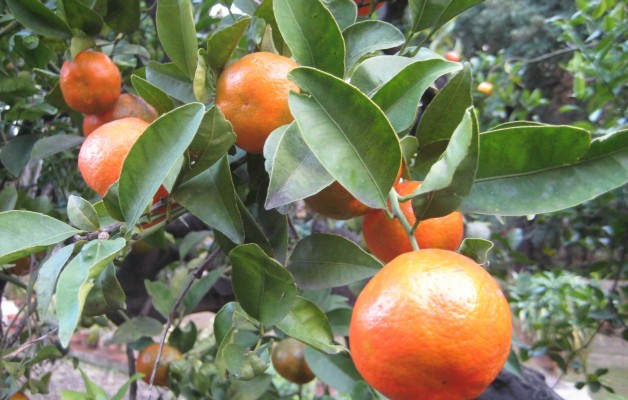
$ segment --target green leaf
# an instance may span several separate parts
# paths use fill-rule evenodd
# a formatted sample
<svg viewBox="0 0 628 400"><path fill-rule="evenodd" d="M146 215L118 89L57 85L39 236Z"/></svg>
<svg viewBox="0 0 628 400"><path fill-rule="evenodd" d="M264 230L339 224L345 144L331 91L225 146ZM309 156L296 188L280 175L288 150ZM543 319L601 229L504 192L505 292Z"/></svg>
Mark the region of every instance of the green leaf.
<svg viewBox="0 0 628 400"><path fill-rule="evenodd" d="M388 193L394 182L401 162L401 154L399 141L384 114L371 100L353 86L329 74L307 67L300 67L292 70L289 76L309 95L292 93L289 99L290 107L306 143L328 172L344 187L361 202L373 208L385 208Z"/></svg>
<svg viewBox="0 0 628 400"><path fill-rule="evenodd" d="M344 65L345 49L342 34L331 12L318 0L273 0L273 7L276 20L283 38L286 42L298 64L303 66L307 66L327 72L338 77L342 77L345 69Z"/></svg>
<svg viewBox="0 0 628 400"><path fill-rule="evenodd" d="M194 163L185 174L185 181L201 173L211 166L225 155L235 142L236 136L230 123L224 116L218 107L212 106L204 115L200 126L193 140L188 149L188 153L191 159Z"/></svg>
<svg viewBox="0 0 628 400"><path fill-rule="evenodd" d="M34 253L44 249L50 245L56 244L80 232L68 225L60 221L46 215L28 211L7 211L0 213L0 265Z"/></svg>
<svg viewBox="0 0 628 400"><path fill-rule="evenodd" d="M250 25L251 21L251 17L244 17L235 22L231 25L216 31L207 39L207 58L209 66L216 70L221 70L230 59L234 51L237 47L242 35L246 32Z"/></svg>
<svg viewBox="0 0 628 400"><path fill-rule="evenodd" d="M282 134L274 151L270 148L273 142L267 140L264 151L266 159L271 164L270 181L265 206L268 209L276 208L313 195L333 183L334 179L325 169L305 142L296 123L291 123L287 129L282 129Z"/></svg>
<svg viewBox="0 0 628 400"><path fill-rule="evenodd" d="M351 77L351 83L364 93L370 97L381 87L402 71L406 67L416 61L410 58L398 56L392 56L386 55L384 56L377 56L367 59L358 65Z"/></svg>
<svg viewBox="0 0 628 400"><path fill-rule="evenodd" d="M0 152L0 162L13 176L18 177L29 162L33 148L40 137L37 135L21 135L10 140L7 144L3 146Z"/></svg>
<svg viewBox="0 0 628 400"><path fill-rule="evenodd" d="M521 364L518 358L516 353L512 347L507 361L504 367L505 370L513 374L521 379L524 379Z"/></svg>
<svg viewBox="0 0 628 400"><path fill-rule="evenodd" d="M90 379L86 373L81 369L79 368L84 384L87 393L90 399L99 400L108 400L109 396L104 389L92 381Z"/></svg>
<svg viewBox="0 0 628 400"><path fill-rule="evenodd" d="M174 104L171 98L162 90L146 80L136 75L132 75L131 80L134 88L141 97L156 109L156 110L160 115L168 112L174 109Z"/></svg>
<svg viewBox="0 0 628 400"><path fill-rule="evenodd" d="M175 200L208 225L221 232L233 242L240 244L244 242L245 235L243 223L238 209L235 191L232 179L227 156L223 156L221 160L210 168L181 185L174 194Z"/></svg>
<svg viewBox="0 0 628 400"><path fill-rule="evenodd" d="M264 0L259 6L256 10L254 15L259 18L263 19L267 25L272 31L273 44L278 54L284 54L285 56L287 50L289 52L278 28L273 9L273 0Z"/></svg>
<svg viewBox="0 0 628 400"><path fill-rule="evenodd" d="M82 309L82 315L88 317L102 315L106 313L124 309L125 305L126 296L115 275L116 269L111 262L99 276L95 279L94 284L88 294Z"/></svg>
<svg viewBox="0 0 628 400"><path fill-rule="evenodd" d="M338 235L315 233L299 241L293 251L287 265L289 270L294 276L299 287L312 290L343 286L355 282L371 277L382 268L382 264L375 258L363 250L356 244L348 239Z"/></svg>
<svg viewBox="0 0 628 400"><path fill-rule="evenodd" d="M76 28L86 33L86 34L94 36L98 34L102 28L103 24L101 16L79 0L62 0L61 2L67 22L72 28Z"/></svg>
<svg viewBox="0 0 628 400"><path fill-rule="evenodd" d="M114 240L106 241L97 240L87 243L78 254L65 268L59 277L56 290L57 296L56 311L59 322L59 338L62 346L67 347L81 315L88 293L95 285L94 281L124 248L126 244L125 239L119 238Z"/></svg>
<svg viewBox="0 0 628 400"><path fill-rule="evenodd" d="M235 343L231 343L225 347L224 351L225 361L228 369L231 374L238 379L247 381L263 374L268 368L270 364L268 354L268 350L269 344L264 345L254 352L239 344ZM266 360L262 359L262 355Z"/></svg>
<svg viewBox="0 0 628 400"><path fill-rule="evenodd" d="M266 255L260 247L255 244L245 244L235 248L229 254L232 264L232 280L233 290L238 301L245 311L264 325L271 326L282 320L290 310L295 299L297 289L293 278L289 272L277 262Z"/></svg>
<svg viewBox="0 0 628 400"><path fill-rule="evenodd" d="M204 297L219 279L224 271L224 268L217 268L206 274L200 279L195 280L190 289L183 300L184 312L188 314L192 313Z"/></svg>
<svg viewBox="0 0 628 400"><path fill-rule="evenodd" d="M147 81L175 99L185 103L196 102L193 90L192 79L183 74L174 63L161 64L155 61L149 61L146 68L146 75Z"/></svg>
<svg viewBox="0 0 628 400"><path fill-rule="evenodd" d="M263 374L249 381L235 380L229 385L225 398L231 400L242 400L261 399L272 383L273 376L268 374Z"/></svg>
<svg viewBox="0 0 628 400"><path fill-rule="evenodd" d="M488 255L491 250L494 246L492 242L488 240L476 238L465 238L459 247L458 252L472 259L477 263L482 265L487 263L488 259Z"/></svg>
<svg viewBox="0 0 628 400"><path fill-rule="evenodd" d="M192 141L200 125L204 109L203 105L198 103L192 103L180 107L160 117L151 124L132 147L124 162L119 180L119 203L126 222L132 227L139 219L147 205L152 202L152 198Z"/></svg>
<svg viewBox="0 0 628 400"><path fill-rule="evenodd" d="M551 212L575 206L628 183L628 130L622 130L593 140L587 152L578 160L568 165L558 165L544 169L519 174L514 176L502 175L480 179L475 183L470 194L464 201L460 211L497 215L526 215ZM568 148L556 148L556 152L569 152Z"/></svg>
<svg viewBox="0 0 628 400"><path fill-rule="evenodd" d="M135 342L144 337L154 337L159 336L162 331L163 327L162 323L156 319L144 316L138 316L126 321L117 328L109 342L113 344L123 344Z"/></svg>
<svg viewBox="0 0 628 400"><path fill-rule="evenodd" d="M288 249L289 235L288 217L275 209L267 210L264 206L264 201L266 197L267 186L261 186L257 193L256 199L255 216L263 232L268 239L273 251L273 256L281 265L285 264Z"/></svg>
<svg viewBox="0 0 628 400"><path fill-rule="evenodd" d="M75 135L63 134L59 134L57 135L45 137L38 140L33 147L31 155L31 161L36 160L44 159L64 151L79 147L84 142L84 138Z"/></svg>
<svg viewBox="0 0 628 400"><path fill-rule="evenodd" d="M59 275L63 267L71 256L74 249L74 244L70 244L60 249L47 259L41 266L38 272L37 280L34 287L37 298L37 307L39 314L42 319L46 318L50 316L50 303L52 299Z"/></svg>
<svg viewBox="0 0 628 400"><path fill-rule="evenodd" d="M352 311L350 308L337 308L326 313L330 323L334 336L348 336Z"/></svg>
<svg viewBox="0 0 628 400"><path fill-rule="evenodd" d="M351 25L343 31L343 35L346 46L345 65L347 76L363 57L369 54L377 51L389 49L400 46L405 42L405 38L402 32L394 26L386 22L375 20L367 20Z"/></svg>
<svg viewBox="0 0 628 400"><path fill-rule="evenodd" d="M323 0L323 4L328 8L334 17L340 29L343 30L347 28L356 22L357 14L357 8L356 3L352 0Z"/></svg>
<svg viewBox="0 0 628 400"><path fill-rule="evenodd" d="M154 307L163 317L167 318L175 302L175 298L171 291L163 282L159 281L150 281L146 279L144 283L147 292L151 298Z"/></svg>
<svg viewBox="0 0 628 400"><path fill-rule="evenodd" d="M321 381L342 393L350 393L353 388L358 382L363 381L361 376L355 367L353 362L348 354L336 354L332 355L322 353L311 348L306 348L305 353L305 358L308 365L312 371Z"/></svg>
<svg viewBox="0 0 628 400"><path fill-rule="evenodd" d="M416 135L421 148L438 141L444 140L448 141L462 119L467 109L473 105L471 90L472 81L470 65L465 63L464 69L449 81L429 104L422 115L416 131Z"/></svg>
<svg viewBox="0 0 628 400"><path fill-rule="evenodd" d="M31 96L39 92L39 90L32 80L27 77L21 76L15 76L13 77L3 78L0 82L0 92L3 96L3 100L8 101L15 101L22 98Z"/></svg>
<svg viewBox="0 0 628 400"><path fill-rule="evenodd" d="M476 4L484 0L409 0L409 7L413 22L411 30L414 33L425 29L430 28L434 31L440 27L445 23L457 15Z"/></svg>
<svg viewBox="0 0 628 400"><path fill-rule="evenodd" d="M378 89L372 96L373 101L383 110L393 126L396 132L403 132L413 124L417 116L419 103L424 92L438 77L460 69L462 65L439 59L416 61L406 67Z"/></svg>
<svg viewBox="0 0 628 400"><path fill-rule="evenodd" d="M192 6L190 0L160 0L157 4L157 31L160 42L164 50L169 57L180 70L184 72L189 79L193 79L195 73L197 62L197 55L198 47Z"/></svg>
<svg viewBox="0 0 628 400"><path fill-rule="evenodd" d="M15 184L7 183L0 192L0 212L13 210L17 204L18 196L17 190Z"/></svg>
<svg viewBox="0 0 628 400"><path fill-rule="evenodd" d="M78 196L70 195L67 208L68 217L71 223L78 228L87 231L94 231L100 228L98 215L93 206L86 200Z"/></svg>
<svg viewBox="0 0 628 400"><path fill-rule="evenodd" d="M124 33L133 33L140 27L140 0L107 0L107 14L105 17L105 21L114 31Z"/></svg>
<svg viewBox="0 0 628 400"><path fill-rule="evenodd" d="M465 196L469 194L476 175L479 154L478 149L479 136L477 121L471 109L464 116L452 136L445 151L439 160L431 166L430 170L412 200L413 209L418 219L441 217L449 214L457 209Z"/></svg>
<svg viewBox="0 0 628 400"><path fill-rule="evenodd" d="M347 350L342 346L334 344L334 339L332 330L327 317L320 308L310 301L297 295L291 308L287 314L277 325L278 328L288 335L297 339L321 351L331 354L335 354Z"/></svg>
<svg viewBox="0 0 628 400"><path fill-rule="evenodd" d="M34 32L44 36L62 39L69 39L72 35L70 27L60 17L38 0L6 0L6 4L16 20L26 27Z"/></svg>
<svg viewBox="0 0 628 400"><path fill-rule="evenodd" d="M207 64L206 58L207 54L204 49L199 49L197 55L197 63L193 80L193 90L195 98L200 102L205 104L210 102L214 93L212 75L211 71Z"/></svg>

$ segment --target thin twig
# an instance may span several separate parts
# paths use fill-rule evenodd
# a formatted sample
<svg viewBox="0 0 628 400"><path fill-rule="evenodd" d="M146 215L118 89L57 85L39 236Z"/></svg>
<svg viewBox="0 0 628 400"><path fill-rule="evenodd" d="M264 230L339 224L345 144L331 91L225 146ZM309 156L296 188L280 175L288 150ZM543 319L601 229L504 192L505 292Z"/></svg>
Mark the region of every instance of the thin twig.
<svg viewBox="0 0 628 400"><path fill-rule="evenodd" d="M222 250L218 248L208 256L204 263L199 266L190 277L185 287L180 293L169 314L161 335L157 357L151 375L149 383L149 391L148 400L150 400L152 396L153 383L160 361L167 334L172 324L185 297L191 288L196 279L200 279L205 271L211 266L214 259Z"/></svg>
<svg viewBox="0 0 628 400"><path fill-rule="evenodd" d="M133 376L136 372L135 366L135 362L136 362L134 353L132 348L127 345L126 350L128 365L128 372L129 376ZM137 400L137 388L138 390L137 380L133 380L130 386L129 400Z"/></svg>

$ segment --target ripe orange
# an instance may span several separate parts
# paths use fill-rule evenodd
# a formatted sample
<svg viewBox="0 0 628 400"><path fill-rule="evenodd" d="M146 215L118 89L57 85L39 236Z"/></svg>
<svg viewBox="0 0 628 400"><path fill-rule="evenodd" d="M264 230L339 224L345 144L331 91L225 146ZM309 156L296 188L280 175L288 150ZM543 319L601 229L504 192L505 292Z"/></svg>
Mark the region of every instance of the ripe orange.
<svg viewBox="0 0 628 400"><path fill-rule="evenodd" d="M486 96L490 96L492 94L493 90L494 87L492 83L485 81L479 84L477 88L478 91Z"/></svg>
<svg viewBox="0 0 628 400"><path fill-rule="evenodd" d="M153 122L158 116L157 111L149 104L140 97L126 92L119 97L112 109L100 114L89 114L84 116L83 121L83 133L86 137L99 127L108 122L128 117L137 117L149 123Z"/></svg>
<svg viewBox="0 0 628 400"><path fill-rule="evenodd" d="M457 253L438 249L428 249L403 254L384 266L365 287L358 297L353 310L349 334L351 354L357 368L367 382L392 400L451 400L474 399L483 392L499 373L508 358L512 336L511 317L509 306L497 282L479 265L470 259Z"/></svg>
<svg viewBox="0 0 628 400"><path fill-rule="evenodd" d="M93 50L85 50L78 54L73 61L65 61L61 69L59 84L62 94L68 106L77 111L88 114L100 114L112 108L120 96L122 79L118 68L107 55Z"/></svg>
<svg viewBox="0 0 628 400"><path fill-rule="evenodd" d="M445 54L445 58L450 61L454 62L458 62L462 59L461 58L460 54L454 51L447 51Z"/></svg>
<svg viewBox="0 0 628 400"><path fill-rule="evenodd" d="M272 357L273 366L279 374L289 381L299 384L304 384L312 381L315 377L305 360L304 352L305 346L303 343L293 338L288 338L281 341L273 348Z"/></svg>
<svg viewBox="0 0 628 400"><path fill-rule="evenodd" d="M383 210L372 210L363 217L363 233L365 242L370 251L384 262L388 262L400 254L409 252L413 250L409 239L403 227L398 219L389 220ZM443 217L427 219L420 222L414 234L420 249L436 248L448 250L457 250L463 238L464 230L464 223L462 214L457 211ZM421 182L415 181L405 181L394 186L398 193L403 196L411 194L419 187ZM408 221L412 225L417 221L412 208L411 201L400 203L401 210Z"/></svg>
<svg viewBox="0 0 628 400"><path fill-rule="evenodd" d="M290 123L294 119L290 111L288 103L288 96L290 91L299 92L299 88L287 78L288 73L297 66L296 62L289 58L268 52L259 52L247 55L226 67L219 77L216 88L216 104L232 125L237 136L236 145L251 153L262 153L265 141L272 131L281 126Z"/></svg>
<svg viewBox="0 0 628 400"><path fill-rule="evenodd" d="M305 203L314 211L324 216L336 219L343 220L349 219L363 215L372 209L358 200L352 195L336 180L329 186L314 195L304 199Z"/></svg>
<svg viewBox="0 0 628 400"><path fill-rule="evenodd" d="M370 5L371 4L360 7L358 7L358 16L360 16L364 17L369 16L370 6ZM377 10L383 6L383 1L375 6L375 10ZM366 1L362 0L355 0L353 1L357 4L363 3Z"/></svg>
<svg viewBox="0 0 628 400"><path fill-rule="evenodd" d="M29 400L29 397L27 396L22 392L17 392L11 396L9 400Z"/></svg>
<svg viewBox="0 0 628 400"><path fill-rule="evenodd" d="M164 344L159 366L158 365L153 384L159 386L168 386L168 373L170 364L173 360L182 359L183 355L175 348L166 344ZM136 372L144 374L143 380L149 384L153 369L156 362L160 344L156 343L148 346L142 351L140 353L136 361Z"/></svg>

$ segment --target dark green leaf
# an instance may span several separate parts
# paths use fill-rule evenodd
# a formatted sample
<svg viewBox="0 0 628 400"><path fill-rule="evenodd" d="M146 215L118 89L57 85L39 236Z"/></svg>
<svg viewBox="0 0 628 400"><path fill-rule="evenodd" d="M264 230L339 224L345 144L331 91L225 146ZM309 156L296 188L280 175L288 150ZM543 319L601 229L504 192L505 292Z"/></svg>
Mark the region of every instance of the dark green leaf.
<svg viewBox="0 0 628 400"><path fill-rule="evenodd" d="M395 180L401 161L401 154L399 141L384 114L370 99L354 87L339 79L323 72L307 67L301 67L291 71L290 76L308 95L291 93L289 101L291 109L306 143L329 173L356 198L368 206L375 208L385 208L387 196Z"/></svg>
<svg viewBox="0 0 628 400"><path fill-rule="evenodd" d="M250 26L251 18L245 17L237 21L229 26L214 32L207 40L207 58L209 66L216 70L221 70L230 59L242 36Z"/></svg>
<svg viewBox="0 0 628 400"><path fill-rule="evenodd" d="M306 362L312 371L321 381L339 391L345 393L350 393L354 386L359 382L363 380L361 376L355 367L352 360L348 354L339 354L331 355L322 353L311 348L306 348L305 353Z"/></svg>
<svg viewBox="0 0 628 400"><path fill-rule="evenodd" d="M186 324L176 327L168 339L169 344L174 347L178 349L183 353L185 353L192 349L194 346L198 337L198 330L195 323L191 321Z"/></svg>
<svg viewBox="0 0 628 400"><path fill-rule="evenodd" d="M103 22L101 16L79 0L62 0L63 7L67 22L72 28L76 28L88 34L93 36L98 34L102 28Z"/></svg>
<svg viewBox="0 0 628 400"><path fill-rule="evenodd" d="M41 214L29 211L7 211L0 213L0 265L34 253L43 249L50 245L56 244L74 235L79 233L79 231L64 223L51 217Z"/></svg>
<svg viewBox="0 0 628 400"><path fill-rule="evenodd" d="M273 10L273 0L264 0L255 11L255 16L264 20L270 27L272 31L273 44L279 55L280 54L285 54L287 49L286 45L282 37L277 24Z"/></svg>
<svg viewBox="0 0 628 400"><path fill-rule="evenodd" d="M264 201L266 197L266 186L261 186L257 194L256 218L259 222L261 228L265 235L268 239L273 250L273 256L281 265L285 264L287 254L289 237L288 228L288 217L275 209L268 210L264 208Z"/></svg>
<svg viewBox="0 0 628 400"><path fill-rule="evenodd" d="M74 244L70 244L60 249L46 260L41 266L38 272L38 277L35 286L35 290L37 297L37 308L41 318L49 317L49 310L50 304L56 285L60 273L63 267L72 254L74 248Z"/></svg>
<svg viewBox="0 0 628 400"><path fill-rule="evenodd" d="M273 7L276 20L283 38L287 44L299 65L312 67L329 73L338 77L342 77L344 73L344 62L345 50L342 34L331 13L319 0L273 0Z"/></svg>
<svg viewBox="0 0 628 400"><path fill-rule="evenodd" d="M142 316L138 316L124 322L124 323L117 328L109 342L113 344L124 344L134 342L144 337L157 337L162 331L163 327L161 322L153 318Z"/></svg>
<svg viewBox="0 0 628 400"><path fill-rule="evenodd" d="M248 381L235 380L230 384L225 398L232 400L243 400L260 399L270 386L271 385L273 376L268 374L264 374Z"/></svg>
<svg viewBox="0 0 628 400"><path fill-rule="evenodd" d="M260 246L267 254L272 256L273 253L273 249L257 222L250 212L242 202L239 197L236 196L236 202L244 227L244 243L254 243ZM218 231L215 232L215 237L224 253L229 253L237 244L233 242L225 236L224 236Z"/></svg>
<svg viewBox="0 0 628 400"><path fill-rule="evenodd" d="M137 30L140 24L140 0L107 0L107 14L105 17L105 21L107 25L117 32L127 33L131 33Z"/></svg>
<svg viewBox="0 0 628 400"><path fill-rule="evenodd" d="M38 0L6 0L6 3L16 20L26 27L37 33L45 36L63 39L71 38L72 34L70 27L57 15Z"/></svg>
<svg viewBox="0 0 628 400"><path fill-rule="evenodd" d="M44 159L61 152L80 146L83 142L84 138L79 136L66 134L57 134L59 135L50 136L42 138L35 143L31 155L31 160L37 160Z"/></svg>
<svg viewBox="0 0 628 400"><path fill-rule="evenodd" d="M277 325L278 328L288 335L297 339L321 351L331 354L335 354L347 350L342 346L334 344L334 339L332 330L326 315L315 304L297 295L292 307L287 314Z"/></svg>
<svg viewBox="0 0 628 400"><path fill-rule="evenodd" d="M14 138L1 148L3 149L0 152L0 161L7 170L16 177L19 176L24 168L29 162L33 148L39 137L38 135L22 135Z"/></svg>
<svg viewBox="0 0 628 400"><path fill-rule="evenodd" d="M5 211L9 211L14 209L17 203L18 195L15 184L7 183L0 192L0 212Z"/></svg>
<svg viewBox="0 0 628 400"><path fill-rule="evenodd" d="M245 234L241 215L238 209L235 191L227 158L225 155L220 161L207 170L184 183L174 192L174 197L178 203L182 205L208 225L221 232L234 242L240 244L244 242Z"/></svg>
<svg viewBox="0 0 628 400"><path fill-rule="evenodd" d="M175 298L171 291L166 284L160 281L153 281L145 280L144 283L147 292L151 298L154 308L163 316L167 318L175 302Z"/></svg>
<svg viewBox="0 0 628 400"><path fill-rule="evenodd" d="M299 241L293 251L288 262L288 268L293 274L299 287L306 289L319 289L343 286L355 282L371 277L382 268L382 264L375 258L363 250L355 243L339 235L325 234L312 234Z"/></svg>
<svg viewBox="0 0 628 400"><path fill-rule="evenodd" d="M357 8L356 3L352 0L323 0L323 4L328 8L334 17L340 29L343 30L347 28L356 22L357 14Z"/></svg>
<svg viewBox="0 0 628 400"><path fill-rule="evenodd" d="M225 268L219 268L211 271L200 279L195 280L189 291L184 298L183 305L185 308L185 313L188 314L193 312L203 298L220 278Z"/></svg>
<svg viewBox="0 0 628 400"><path fill-rule="evenodd" d="M347 76L362 58L371 53L382 50L389 49L402 45L405 40L403 33L394 26L386 22L375 20L367 20L352 25L343 31L343 35L346 46L345 65Z"/></svg>
<svg viewBox="0 0 628 400"><path fill-rule="evenodd" d="M268 140L264 150L265 156L272 166L268 194L265 205L267 209L276 208L313 195L333 183L334 179L321 164L305 142L296 123L292 123L282 135L273 154Z"/></svg>
<svg viewBox="0 0 628 400"><path fill-rule="evenodd" d="M484 0L409 0L409 5L413 23L411 28L412 32L417 32L429 28L435 30L454 17L474 5L479 3Z"/></svg>
<svg viewBox="0 0 628 400"><path fill-rule="evenodd" d="M192 80L183 74L175 64L171 63L165 64L161 64L151 60L146 67L146 75L147 81L175 99L185 103L196 102L193 90Z"/></svg>
<svg viewBox="0 0 628 400"><path fill-rule="evenodd" d="M355 86L370 97L382 86L398 74L406 67L416 61L410 58L405 57L384 55L385 56L377 56L367 59L358 65L351 77L351 84Z"/></svg>
<svg viewBox="0 0 628 400"><path fill-rule="evenodd" d="M87 243L80 252L66 267L59 276L56 291L57 295L56 310L59 321L59 339L63 347L67 347L81 315L89 291L94 287L96 279L122 250L126 244L124 239L120 238L109 241L98 240Z"/></svg>
<svg viewBox="0 0 628 400"><path fill-rule="evenodd" d="M67 208L68 217L71 223L78 228L87 231L94 231L100 228L98 215L93 206L86 200L78 196L70 195Z"/></svg>
<svg viewBox="0 0 628 400"><path fill-rule="evenodd" d="M127 223L132 226L138 221L146 206L150 204L154 195L170 171L177 163L193 139L200 125L203 115L204 108L202 104L192 103L180 107L160 117L151 124L135 143L125 159L119 181L119 199L121 209Z"/></svg>
<svg viewBox="0 0 628 400"><path fill-rule="evenodd" d="M247 313L265 325L271 326L283 319L291 308L296 296L296 287L294 279L286 269L274 260L267 256L260 247L254 244L245 244L237 247L229 253L233 268L232 277L233 290L239 303Z"/></svg>
<svg viewBox="0 0 628 400"><path fill-rule="evenodd" d="M39 91L32 80L23 76L16 76L12 77L3 77L0 81L0 93L2 96L4 101L12 101L31 96L39 92Z"/></svg>
<svg viewBox="0 0 628 400"><path fill-rule="evenodd" d="M332 330L334 336L341 336L345 337L349 335L349 329L352 312L351 308L339 308L330 311L326 314L329 320Z"/></svg>
<svg viewBox="0 0 628 400"><path fill-rule="evenodd" d="M181 71L183 71L190 80L194 78L197 62L197 55L198 47L194 19L191 2L187 0L160 0L157 4L157 31L161 45L168 56Z"/></svg>
<svg viewBox="0 0 628 400"><path fill-rule="evenodd" d="M174 109L174 104L171 98L166 93L156 86L144 79L136 75L132 75L131 80L134 88L140 96L155 108L159 114L164 114Z"/></svg>
<svg viewBox="0 0 628 400"><path fill-rule="evenodd" d="M488 254L494 246L492 242L488 240L475 238L465 238L459 248L458 252L472 259L479 264L486 264L488 260Z"/></svg>
<svg viewBox="0 0 628 400"><path fill-rule="evenodd" d="M102 315L108 312L112 312L126 308L125 307L126 296L115 274L116 269L111 262L99 276L95 279L94 284L88 294L82 309L82 315L88 317Z"/></svg>

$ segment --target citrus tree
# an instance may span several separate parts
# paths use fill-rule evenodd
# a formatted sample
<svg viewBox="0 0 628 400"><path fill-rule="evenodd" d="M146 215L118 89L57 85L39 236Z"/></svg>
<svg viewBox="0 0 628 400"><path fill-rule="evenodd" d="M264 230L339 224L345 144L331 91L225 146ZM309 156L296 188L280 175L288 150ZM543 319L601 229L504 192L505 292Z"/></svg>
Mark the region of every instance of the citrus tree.
<svg viewBox="0 0 628 400"><path fill-rule="evenodd" d="M2 124L0 242L1 283L23 288L27 300L13 323L2 331L0 394L9 396L22 389L46 394L50 374L36 375L38 365L64 356L76 328L92 322L116 324L113 341L140 351L135 379L166 386L187 398L277 398L284 395L269 372L269 366L299 385L314 377L351 398L414 398L417 394L430 399L474 398L481 394L507 362L511 340L511 316L499 286L482 267L492 244L484 239L463 238L462 212L511 217L568 209L625 184L628 179L628 130L613 132L595 139L583 128L516 121L480 131L473 102L473 78L470 65L449 60L426 47L438 28L482 0L449 1L409 0L403 29L375 18L379 2L336 0L193 1L185 0L67 0L45 3L35 0L0 1ZM126 307L131 290L123 290L119 276L146 243L176 247L179 257L158 274L140 275L154 314ZM219 281L227 281L235 298L220 304L208 336L181 322ZM356 235L315 232L301 216L305 207L330 220L353 220L342 226L361 228L359 217L364 216L365 247ZM199 219L204 228L178 238L164 230L171 221L188 224ZM356 305L331 290L347 286L358 297ZM85 376L88 399L105 393ZM13 275L20 265L28 280ZM283 374L285 361L295 365ZM115 396L124 396L127 384Z"/></svg>

